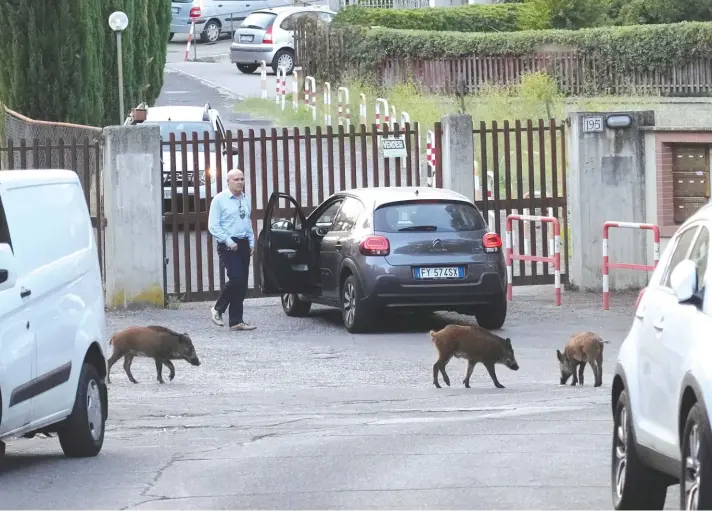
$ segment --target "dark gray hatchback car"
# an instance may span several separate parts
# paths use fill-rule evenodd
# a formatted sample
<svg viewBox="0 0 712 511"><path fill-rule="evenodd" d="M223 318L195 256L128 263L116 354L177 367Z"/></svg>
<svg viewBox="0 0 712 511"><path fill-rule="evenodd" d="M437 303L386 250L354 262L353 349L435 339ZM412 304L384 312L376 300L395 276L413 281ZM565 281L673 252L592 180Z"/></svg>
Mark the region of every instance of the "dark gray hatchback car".
<svg viewBox="0 0 712 511"><path fill-rule="evenodd" d="M272 194L265 212L264 225L257 242L261 264L264 292L271 294L281 294L283 310L290 316L306 316L313 302L340 308L348 332L363 332L371 326L378 315L389 311L446 310L475 315L479 326L496 330L504 324L507 308L506 295L506 270L501 237L490 231L479 209L464 196L449 190L425 187L382 187L347 190L333 194L306 216L294 197L278 192ZM278 215L280 210L288 215L287 219Z"/></svg>

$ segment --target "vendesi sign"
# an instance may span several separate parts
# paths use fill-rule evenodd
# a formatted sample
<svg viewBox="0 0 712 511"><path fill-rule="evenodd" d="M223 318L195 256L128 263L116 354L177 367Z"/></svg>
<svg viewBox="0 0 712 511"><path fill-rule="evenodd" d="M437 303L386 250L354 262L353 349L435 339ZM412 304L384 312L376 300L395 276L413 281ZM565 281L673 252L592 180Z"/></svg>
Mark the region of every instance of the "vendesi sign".
<svg viewBox="0 0 712 511"><path fill-rule="evenodd" d="M407 157L407 152L406 148L405 135L394 137L382 137L381 146L384 158L403 158Z"/></svg>

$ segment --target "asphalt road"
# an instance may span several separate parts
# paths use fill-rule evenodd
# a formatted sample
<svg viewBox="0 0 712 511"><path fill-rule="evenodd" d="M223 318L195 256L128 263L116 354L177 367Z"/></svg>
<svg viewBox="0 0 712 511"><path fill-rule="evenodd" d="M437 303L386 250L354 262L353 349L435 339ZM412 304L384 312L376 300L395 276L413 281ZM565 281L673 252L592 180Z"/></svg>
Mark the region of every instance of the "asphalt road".
<svg viewBox="0 0 712 511"><path fill-rule="evenodd" d="M207 303L183 305L180 310L109 314L109 331L131 325L157 323L191 334L203 365L197 368L179 362L174 382L157 385L152 360L135 359L133 371L140 384L130 385L119 363L113 368L110 389L110 413L104 449L96 459L72 460L63 458L56 438L11 441L0 475L2 509L285 509L289 508L334 509L610 509L609 456L612 423L609 403L611 372L617 351L630 325L633 296L613 297L611 312L602 313L599 295L565 293L562 307L554 307L551 287L516 289L505 329L499 333L512 339L520 369L517 373L498 366L498 378L507 388L496 389L481 366L474 371L470 390L460 384L467 364L456 359L447 366L453 386L435 389L430 371L436 355L426 332L449 321L472 321L462 316L393 317L374 334L350 335L341 328L338 311L317 308L307 319L288 318L274 299L251 300L246 304L246 319L259 327L254 332L230 333L209 323ZM604 385L594 389L590 371L582 388L559 387L555 352L571 333L592 328L612 343L605 348ZM668 509L676 507L677 487L669 491Z"/></svg>

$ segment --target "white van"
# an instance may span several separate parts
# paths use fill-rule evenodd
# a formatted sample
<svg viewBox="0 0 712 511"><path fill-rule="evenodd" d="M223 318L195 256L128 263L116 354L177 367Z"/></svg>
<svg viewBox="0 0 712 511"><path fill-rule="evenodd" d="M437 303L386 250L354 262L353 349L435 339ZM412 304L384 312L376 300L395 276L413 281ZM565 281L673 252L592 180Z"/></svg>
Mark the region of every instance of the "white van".
<svg viewBox="0 0 712 511"><path fill-rule="evenodd" d="M105 379L107 371L104 299L97 249L88 209L78 177L74 172L63 170L0 171L0 455L6 450L2 439L19 436L32 437L38 433L57 433L65 455L72 457L96 456L102 448L108 401Z"/></svg>

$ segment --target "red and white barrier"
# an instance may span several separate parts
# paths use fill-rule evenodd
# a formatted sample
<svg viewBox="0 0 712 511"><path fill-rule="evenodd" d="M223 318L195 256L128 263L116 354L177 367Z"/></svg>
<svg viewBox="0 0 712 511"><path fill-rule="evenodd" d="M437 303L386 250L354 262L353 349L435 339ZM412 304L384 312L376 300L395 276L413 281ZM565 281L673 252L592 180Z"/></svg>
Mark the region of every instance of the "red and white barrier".
<svg viewBox="0 0 712 511"><path fill-rule="evenodd" d="M185 61L189 61L189 54L191 46L192 43L194 38L195 32L195 23L191 23L191 28L188 37L185 55Z"/></svg>
<svg viewBox="0 0 712 511"><path fill-rule="evenodd" d="M276 75L276 94L275 101L277 105L281 105L281 109L284 110L286 102L286 67L278 67Z"/></svg>
<svg viewBox="0 0 712 511"><path fill-rule="evenodd" d="M348 88L344 87L339 87L337 90L338 114L338 126L345 125L347 129L350 127L350 99L349 92ZM344 102L345 104L345 118L344 115Z"/></svg>
<svg viewBox="0 0 712 511"><path fill-rule="evenodd" d="M561 285L560 262L560 224L557 218L546 216L534 216L514 214L509 214L506 219L506 255L507 277L507 300L512 302L513 260L520 260L534 262L545 262L553 264L555 272L555 306L561 306ZM513 254L512 231L512 220L528 221L549 222L553 224L554 228L554 255L548 257L517 254Z"/></svg>
<svg viewBox="0 0 712 511"><path fill-rule="evenodd" d="M360 124L361 124L367 125L367 106L366 97L364 93L361 93L360 96L361 101L359 107L360 107L359 114L360 120Z"/></svg>
<svg viewBox="0 0 712 511"><path fill-rule="evenodd" d="M329 82L324 82L324 90L323 94L324 102L324 122L327 126L331 126L331 86Z"/></svg>
<svg viewBox="0 0 712 511"><path fill-rule="evenodd" d="M305 76L305 108L311 108L314 123L317 119L316 100L316 85L315 78L311 76ZM311 107L310 104L310 95L311 97Z"/></svg>
<svg viewBox="0 0 712 511"><path fill-rule="evenodd" d="M299 109L299 89L298 91L299 83L299 74L302 68L298 67L293 69L292 86L292 92L293 100L292 98L293 110L296 111Z"/></svg>
<svg viewBox="0 0 712 511"><path fill-rule="evenodd" d="M433 177L435 173L436 169L435 139L434 131L430 130L426 132L426 163L428 167L428 175L427 180L428 186L434 186Z"/></svg>
<svg viewBox="0 0 712 511"><path fill-rule="evenodd" d="M659 226L652 224L608 221L604 223L602 241L603 263L602 267L603 279L603 310L609 310L610 297L609 288L609 268L651 271L655 269L659 261L660 255L660 237ZM618 228L627 228L645 230L652 230L654 235L653 250L653 265L649 265L626 263L613 263L609 262L608 249L608 232L611 227Z"/></svg>
<svg viewBox="0 0 712 511"><path fill-rule="evenodd" d="M394 105L390 105L391 110L390 111L390 123L389 127L392 133L395 129L395 125L397 117L396 109Z"/></svg>
<svg viewBox="0 0 712 511"><path fill-rule="evenodd" d="M267 89L268 91L267 80L267 72L266 61L262 60L261 63L261 72L260 70L261 78L261 99L268 99L268 94Z"/></svg>
<svg viewBox="0 0 712 511"><path fill-rule="evenodd" d="M411 122L410 121L410 117L408 113L404 111L402 111L401 116L401 131L404 132L406 131L406 124Z"/></svg>

